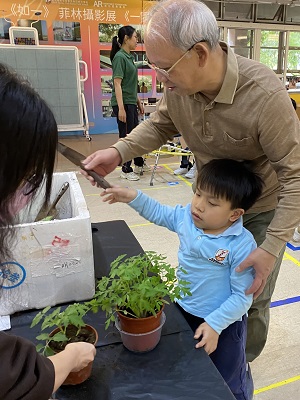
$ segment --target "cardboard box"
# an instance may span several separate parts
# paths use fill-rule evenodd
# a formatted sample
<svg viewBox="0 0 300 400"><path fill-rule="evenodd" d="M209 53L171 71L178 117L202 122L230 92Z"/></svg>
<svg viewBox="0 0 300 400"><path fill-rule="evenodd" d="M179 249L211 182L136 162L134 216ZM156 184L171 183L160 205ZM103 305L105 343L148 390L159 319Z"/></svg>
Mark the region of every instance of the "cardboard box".
<svg viewBox="0 0 300 400"><path fill-rule="evenodd" d="M90 217L84 197L74 172L54 174L54 178L51 199L52 201L64 182L69 182L69 188L57 204L58 218L52 221L33 222L36 217L41 206L41 193L37 197L32 208L23 210L20 219L22 223L16 226L16 235L13 250L13 258L2 265L0 280L3 286L0 303L0 315L9 315L17 311L52 306L60 303L90 299L94 295L95 286L92 235Z"/></svg>

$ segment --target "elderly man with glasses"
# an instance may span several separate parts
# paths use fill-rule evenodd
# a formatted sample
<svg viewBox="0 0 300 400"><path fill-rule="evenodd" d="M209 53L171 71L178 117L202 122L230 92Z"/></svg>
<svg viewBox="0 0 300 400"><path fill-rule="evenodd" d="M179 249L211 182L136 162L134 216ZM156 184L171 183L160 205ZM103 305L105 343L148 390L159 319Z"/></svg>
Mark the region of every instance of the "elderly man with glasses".
<svg viewBox="0 0 300 400"><path fill-rule="evenodd" d="M119 141L109 149L97 151L85 160L87 168L94 169L104 176L112 171L122 162L160 147L180 132L195 157L198 168L213 158L228 158L238 160L253 160L256 170L264 180L264 190L262 196L244 217L244 226L254 234L258 247L239 266L239 272L253 265L255 272L255 280L247 292L254 293L255 299L248 315L247 361L253 361L261 352L266 342L269 323L269 307L279 270L286 242L291 238L295 227L300 221L300 134L299 122L285 88L272 70L260 63L234 54L228 45L219 41L219 31L215 17L208 7L196 0L161 0L150 10L145 31L145 44L149 66L156 71L158 80L164 83L164 92L155 112L126 138Z"/></svg>

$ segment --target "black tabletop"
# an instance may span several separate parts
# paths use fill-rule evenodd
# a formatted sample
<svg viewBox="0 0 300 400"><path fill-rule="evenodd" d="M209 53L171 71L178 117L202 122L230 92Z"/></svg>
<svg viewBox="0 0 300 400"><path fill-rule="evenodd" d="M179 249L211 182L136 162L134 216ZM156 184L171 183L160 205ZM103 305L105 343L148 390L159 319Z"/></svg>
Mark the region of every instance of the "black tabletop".
<svg viewBox="0 0 300 400"><path fill-rule="evenodd" d="M94 400L98 399L105 400L187 400L234 400L233 396L217 370L203 349L195 349L195 341L193 337L193 333L178 309L173 303L165 307L166 321L163 327L161 340L155 349L147 353L134 353L129 351L122 345L119 332L113 326L107 330L104 329L105 317L103 312L88 315L86 321L95 327L98 332L97 353L93 365L92 375L86 382L76 386L62 386L53 397L62 400ZM40 332L38 326L30 329L31 322L37 311L15 313L11 319L12 328L9 333L25 337L37 343L35 338Z"/></svg>

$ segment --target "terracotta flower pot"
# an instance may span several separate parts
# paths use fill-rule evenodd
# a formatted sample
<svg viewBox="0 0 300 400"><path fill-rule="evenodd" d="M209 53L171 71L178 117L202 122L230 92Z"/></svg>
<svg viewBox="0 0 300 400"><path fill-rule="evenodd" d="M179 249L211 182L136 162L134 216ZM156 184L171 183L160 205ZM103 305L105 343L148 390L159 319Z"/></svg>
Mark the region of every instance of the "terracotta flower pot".
<svg viewBox="0 0 300 400"><path fill-rule="evenodd" d="M142 333L138 334L130 333L121 330L119 323L119 320L116 320L116 326L120 333L122 340L124 346L129 350L135 352L147 352L152 350L156 347L160 340L162 327L164 325L166 317L164 313L162 313L160 325L155 329L149 332Z"/></svg>
<svg viewBox="0 0 300 400"><path fill-rule="evenodd" d="M149 332L155 329L160 326L163 308L155 315L157 316L152 316L144 318L136 318L128 317L123 314L119 312L117 313L120 322L120 326L121 330L125 331L125 332L137 334Z"/></svg>
<svg viewBox="0 0 300 400"><path fill-rule="evenodd" d="M93 361L92 361L85 367L79 371L75 372L70 372L70 373L65 380L62 385L75 385L80 384L87 380L90 376L91 374ZM96 344L98 340L98 334L96 330L91 326L90 325L86 325L82 328L86 330L91 334L93 334L95 338L92 344ZM59 330L59 328L57 328L51 332L49 336L54 336ZM60 352L52 348L51 343L50 346L53 350L53 351L58 352ZM70 342L77 342L76 340L72 341Z"/></svg>
<svg viewBox="0 0 300 400"><path fill-rule="evenodd" d="M116 321L116 326L120 333L122 340L124 346L129 350L135 352L146 352L150 351L156 347L160 340L162 327L165 322L166 317L162 310L155 317L153 316L145 318L130 318L118 312L118 318Z"/></svg>

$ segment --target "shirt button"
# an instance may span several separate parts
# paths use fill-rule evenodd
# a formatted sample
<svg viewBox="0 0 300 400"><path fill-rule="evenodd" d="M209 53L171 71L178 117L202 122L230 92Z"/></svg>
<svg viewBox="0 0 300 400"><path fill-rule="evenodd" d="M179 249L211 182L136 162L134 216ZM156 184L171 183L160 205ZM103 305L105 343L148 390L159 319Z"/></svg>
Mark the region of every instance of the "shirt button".
<svg viewBox="0 0 300 400"><path fill-rule="evenodd" d="M209 126L209 122L206 122L206 126L208 127Z"/></svg>
<svg viewBox="0 0 300 400"><path fill-rule="evenodd" d="M200 240L201 240L201 236L198 236L197 239Z"/></svg>

